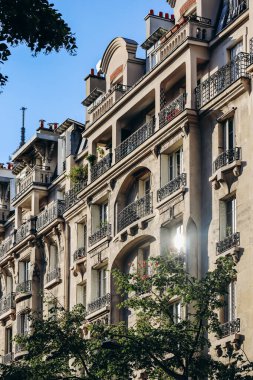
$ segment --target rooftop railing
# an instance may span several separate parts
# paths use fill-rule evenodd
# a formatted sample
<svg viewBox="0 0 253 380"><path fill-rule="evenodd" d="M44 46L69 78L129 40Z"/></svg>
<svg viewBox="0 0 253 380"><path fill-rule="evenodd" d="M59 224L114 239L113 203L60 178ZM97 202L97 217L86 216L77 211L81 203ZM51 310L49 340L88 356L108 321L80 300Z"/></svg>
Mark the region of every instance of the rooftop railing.
<svg viewBox="0 0 253 380"><path fill-rule="evenodd" d="M200 108L226 89L238 79L244 77L249 77L249 74L247 72L247 67L253 62L253 58L251 54L241 52L230 62L222 67L213 74L207 79L198 85L195 90L196 100L196 106L198 109Z"/></svg>
<svg viewBox="0 0 253 380"><path fill-rule="evenodd" d="M216 243L216 254L219 255L224 252L234 247L236 247L240 245L240 234L239 231L228 236L222 240Z"/></svg>
<svg viewBox="0 0 253 380"><path fill-rule="evenodd" d="M91 179L92 183L94 181L107 171L111 166L112 160L112 153L109 153L102 159L91 167Z"/></svg>
<svg viewBox="0 0 253 380"><path fill-rule="evenodd" d="M12 292L4 296L0 299L0 316L10 310L15 308L15 294L16 293Z"/></svg>
<svg viewBox="0 0 253 380"><path fill-rule="evenodd" d="M65 208L65 204L64 201L58 200L56 200L50 204L38 215L36 223L36 228L38 232L48 225L53 221L59 217L61 217L63 213Z"/></svg>
<svg viewBox="0 0 253 380"><path fill-rule="evenodd" d="M155 128L155 121L154 119L139 128L118 146L116 147L115 152L115 158L116 162L117 162L121 160L133 151L150 137L154 134Z"/></svg>
<svg viewBox="0 0 253 380"><path fill-rule="evenodd" d="M159 128L161 128L171 121L182 112L185 110L186 98L186 93L184 93L179 96L173 101L164 107L159 114Z"/></svg>
<svg viewBox="0 0 253 380"><path fill-rule="evenodd" d="M89 237L89 245L91 246L95 244L99 241L106 237L110 237L111 235L111 224L106 223L105 225L100 227L96 232Z"/></svg>
<svg viewBox="0 0 253 380"><path fill-rule="evenodd" d="M162 201L163 199L172 194L176 191L180 189L182 186L186 186L186 175L187 174L183 173L179 175L179 176L172 180L167 184L158 190L157 194L158 202Z"/></svg>
<svg viewBox="0 0 253 380"><path fill-rule="evenodd" d="M18 182L16 192L17 192L16 196L11 200L14 201L20 197L21 195L25 193L27 189L33 185L49 185L52 181L52 172L51 172L49 167L47 168L42 168L38 166L34 166L28 174L22 179Z"/></svg>
<svg viewBox="0 0 253 380"><path fill-rule="evenodd" d="M48 273L46 277L46 282L48 283L54 280L60 279L61 275L61 271L59 267L57 267L55 268Z"/></svg>
<svg viewBox="0 0 253 380"><path fill-rule="evenodd" d="M79 201L79 200L77 197L78 193L82 190L87 186L87 180L82 180L84 181L80 181L73 186L70 190L66 192L65 197L65 211L69 209Z"/></svg>
<svg viewBox="0 0 253 380"><path fill-rule="evenodd" d="M32 217L26 222L21 225L15 232L15 243L17 244L21 242L23 240L30 235L35 233L36 231L36 221L34 217Z"/></svg>
<svg viewBox="0 0 253 380"><path fill-rule="evenodd" d="M237 147L227 150L219 155L216 159L213 164L213 170L214 172L223 167L233 162L241 159L241 149L240 147Z"/></svg>
<svg viewBox="0 0 253 380"><path fill-rule="evenodd" d="M223 338L240 332L240 320L238 317L237 319L225 323L220 326L221 330L221 337Z"/></svg>
<svg viewBox="0 0 253 380"><path fill-rule="evenodd" d="M152 193L148 193L143 197L133 202L124 208L118 215L118 232L119 232L123 229L137 220L145 216L150 215L153 211L153 195Z"/></svg>
<svg viewBox="0 0 253 380"><path fill-rule="evenodd" d="M90 314L101 309L105 307L110 306L111 302L111 295L112 294L108 293L107 294L94 300L94 301L88 304L87 310L87 314Z"/></svg>

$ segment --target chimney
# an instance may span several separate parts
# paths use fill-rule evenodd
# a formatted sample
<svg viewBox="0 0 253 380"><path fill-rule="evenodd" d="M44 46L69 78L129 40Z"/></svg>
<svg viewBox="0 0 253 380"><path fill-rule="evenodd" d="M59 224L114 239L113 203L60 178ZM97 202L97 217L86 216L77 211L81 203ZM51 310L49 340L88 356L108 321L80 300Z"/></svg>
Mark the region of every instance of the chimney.
<svg viewBox="0 0 253 380"><path fill-rule="evenodd" d="M146 39L150 37L159 27L161 27L169 31L174 25L174 18L170 17L172 18L170 20L169 15L168 13L163 14L162 10L156 15L154 14L154 10L150 10L149 14L145 17L146 25Z"/></svg>
<svg viewBox="0 0 253 380"><path fill-rule="evenodd" d="M39 129L44 129L44 126L45 120L42 119L40 120L39 121L40 124Z"/></svg>

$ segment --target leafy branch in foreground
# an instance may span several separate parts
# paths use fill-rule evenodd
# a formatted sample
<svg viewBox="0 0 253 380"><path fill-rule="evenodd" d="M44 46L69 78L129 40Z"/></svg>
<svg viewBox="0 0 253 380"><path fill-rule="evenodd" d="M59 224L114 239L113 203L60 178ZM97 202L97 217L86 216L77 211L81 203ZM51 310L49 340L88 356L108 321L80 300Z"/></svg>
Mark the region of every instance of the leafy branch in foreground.
<svg viewBox="0 0 253 380"><path fill-rule="evenodd" d="M53 51L59 52L64 47L70 54L74 54L76 50L76 39L68 25L63 19L61 14L54 8L54 4L49 3L48 0L0 0L0 63L3 64L8 60L11 54L11 48L25 43L32 52L34 56L41 52L47 54ZM0 86L5 85L8 77L0 73Z"/></svg>

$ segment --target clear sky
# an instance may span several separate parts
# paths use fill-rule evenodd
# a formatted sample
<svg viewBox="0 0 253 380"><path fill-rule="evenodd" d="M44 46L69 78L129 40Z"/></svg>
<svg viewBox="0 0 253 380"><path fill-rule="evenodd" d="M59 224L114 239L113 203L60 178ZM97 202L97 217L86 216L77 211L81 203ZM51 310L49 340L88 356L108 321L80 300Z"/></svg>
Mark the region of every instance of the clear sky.
<svg viewBox="0 0 253 380"><path fill-rule="evenodd" d="M6 163L13 152L18 146L20 141L21 115L20 107L24 106L28 108L26 112L26 140L32 136L39 125L39 119L43 119L47 122L62 122L68 117L84 123L84 108L80 103L85 97L85 86L84 77L88 75L91 68L95 67L107 46L113 38L120 36L135 39L140 45L145 39L145 25L144 18L148 13L150 9L154 9L156 15L160 11L172 13L166 0L128 0L124 1L112 0L55 0L53 2L73 31L76 35L78 48L76 57L70 56L64 51L57 54L53 53L47 56L43 55L33 58L28 48L21 46L14 49L8 62L1 67L2 72L9 76L9 81L0 95L0 110L1 114L0 131L0 162ZM138 51L138 57L144 57L144 53L140 47Z"/></svg>

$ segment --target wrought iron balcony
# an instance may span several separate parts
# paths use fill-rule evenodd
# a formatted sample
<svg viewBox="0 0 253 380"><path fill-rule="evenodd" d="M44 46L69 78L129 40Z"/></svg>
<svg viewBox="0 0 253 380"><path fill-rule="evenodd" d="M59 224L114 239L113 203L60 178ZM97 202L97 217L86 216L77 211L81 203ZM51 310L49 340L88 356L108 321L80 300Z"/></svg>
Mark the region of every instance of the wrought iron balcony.
<svg viewBox="0 0 253 380"><path fill-rule="evenodd" d="M154 119L149 122L143 125L119 145L115 150L115 158L116 162L120 161L122 159L132 152L133 151L151 136L154 134L155 126L155 121Z"/></svg>
<svg viewBox="0 0 253 380"><path fill-rule="evenodd" d="M79 200L77 197L78 193L82 190L87 186L87 180L83 180L85 181L81 181L74 185L73 188L66 192L65 197L65 211L67 210L77 203Z"/></svg>
<svg viewBox="0 0 253 380"><path fill-rule="evenodd" d="M247 67L253 62L253 58L251 54L241 52L230 62L222 67L207 79L198 85L195 90L196 100L196 106L198 109L200 108L226 89L237 80L242 77L250 78L247 72Z"/></svg>
<svg viewBox="0 0 253 380"><path fill-rule="evenodd" d="M87 254L86 249L87 248L83 247L78 249L74 252L73 256L73 260L76 261L80 259L85 258Z"/></svg>
<svg viewBox="0 0 253 380"><path fill-rule="evenodd" d="M153 193L149 193L144 196L144 197L133 202L124 208L118 215L118 232L119 232L123 229L137 220L152 213L153 211Z"/></svg>
<svg viewBox="0 0 253 380"><path fill-rule="evenodd" d="M216 244L216 254L218 255L234 247L236 247L240 245L240 233L238 232L235 233L228 236L224 239Z"/></svg>
<svg viewBox="0 0 253 380"><path fill-rule="evenodd" d="M223 167L235 161L240 160L241 160L241 149L240 147L236 147L231 149L230 149L220 154L216 159L213 164L213 170L214 172Z"/></svg>
<svg viewBox="0 0 253 380"><path fill-rule="evenodd" d="M103 296L98 298L92 302L88 304L87 313L88 314L90 314L101 309L105 307L110 306L111 302L111 295L112 294L108 293L107 294Z"/></svg>
<svg viewBox="0 0 253 380"><path fill-rule="evenodd" d="M251 38L249 42L250 54L253 55L253 38ZM253 64L253 60L252 58L252 62Z"/></svg>
<svg viewBox="0 0 253 380"><path fill-rule="evenodd" d="M11 362L12 360L13 362L14 356L12 352L10 352L2 356L2 364L7 364Z"/></svg>
<svg viewBox="0 0 253 380"><path fill-rule="evenodd" d="M159 127L161 128L171 121L182 112L184 111L186 102L186 93L185 93L183 94L182 94L178 97L172 102L163 108L159 114Z"/></svg>
<svg viewBox="0 0 253 380"><path fill-rule="evenodd" d="M237 319L225 323L220 326L221 330L221 338L223 338L240 332L240 320L238 317Z"/></svg>
<svg viewBox="0 0 253 380"><path fill-rule="evenodd" d="M27 281L17 284L16 289L16 293L27 293L31 292L31 284L32 284L31 280L27 280Z"/></svg>
<svg viewBox="0 0 253 380"><path fill-rule="evenodd" d="M102 159L91 167L91 179L92 183L94 181L107 171L111 166L112 159L112 155L113 154L109 153Z"/></svg>
<svg viewBox="0 0 253 380"><path fill-rule="evenodd" d="M65 208L65 204L64 201L58 200L57 200L48 205L37 217L36 226L38 232L48 225L53 221L59 217L61 217L63 213Z"/></svg>
<svg viewBox="0 0 253 380"><path fill-rule="evenodd" d="M21 195L25 193L28 188L34 185L35 186L48 186L52 181L52 175L53 173L51 172L49 167L45 168L39 167L41 166L35 165L31 170L23 179L18 182L16 192L17 192L16 196L12 199L12 203L13 202L18 199Z"/></svg>
<svg viewBox="0 0 253 380"><path fill-rule="evenodd" d="M17 244L21 242L23 240L30 235L35 233L36 231L36 222L35 218L30 218L28 221L23 224L16 230L14 235L15 237L15 243Z"/></svg>
<svg viewBox="0 0 253 380"><path fill-rule="evenodd" d="M106 237L110 237L111 235L111 224L105 223L105 225L101 226L96 232L89 237L89 245L91 246L95 244L102 239Z"/></svg>
<svg viewBox="0 0 253 380"><path fill-rule="evenodd" d="M12 292L4 296L0 299L0 318L1 316L1 315L7 312L11 309L14 309L15 307L15 294L16 293Z"/></svg>
<svg viewBox="0 0 253 380"><path fill-rule="evenodd" d="M4 257L13 246L14 244L14 235L12 235L10 236L3 241L2 242L0 245L0 260Z"/></svg>
<svg viewBox="0 0 253 380"><path fill-rule="evenodd" d="M182 186L186 186L186 173L182 173L177 177L164 186L158 190L157 194L158 202L162 201L165 198L181 188Z"/></svg>
<svg viewBox="0 0 253 380"><path fill-rule="evenodd" d="M48 273L46 277L46 282L48 283L54 280L59 280L61 276L61 271L59 267L57 267L55 268Z"/></svg>

